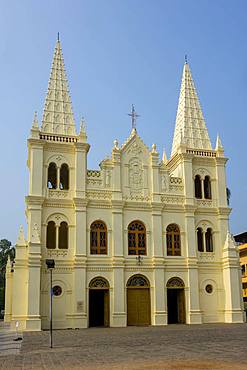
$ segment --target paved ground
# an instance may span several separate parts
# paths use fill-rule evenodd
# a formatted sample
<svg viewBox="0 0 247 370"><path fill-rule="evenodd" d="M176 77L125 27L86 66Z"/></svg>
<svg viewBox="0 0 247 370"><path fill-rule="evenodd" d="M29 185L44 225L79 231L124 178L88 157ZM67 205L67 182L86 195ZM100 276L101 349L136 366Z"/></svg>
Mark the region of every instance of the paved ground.
<svg viewBox="0 0 247 370"><path fill-rule="evenodd" d="M210 325L170 325L166 327L139 327L117 328L95 328L80 330L60 330L54 332L54 349L49 349L49 332L34 332L25 333L20 355L0 356L0 369L105 369L133 369L137 370L158 369L233 369L247 369L247 324L212 324Z"/></svg>
<svg viewBox="0 0 247 370"><path fill-rule="evenodd" d="M0 321L0 356L15 355L20 353L20 350L22 341L14 341L18 338L16 337L21 337L20 333L16 333L16 331L14 331L10 330L10 326L2 321Z"/></svg>

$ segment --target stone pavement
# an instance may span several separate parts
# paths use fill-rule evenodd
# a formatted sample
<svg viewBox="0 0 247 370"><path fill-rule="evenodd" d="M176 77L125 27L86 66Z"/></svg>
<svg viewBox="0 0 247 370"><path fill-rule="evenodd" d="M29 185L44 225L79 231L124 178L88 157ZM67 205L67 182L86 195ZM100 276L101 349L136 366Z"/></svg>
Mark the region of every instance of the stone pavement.
<svg viewBox="0 0 247 370"><path fill-rule="evenodd" d="M230 369L234 370L247 369L247 324L205 324L203 325L171 325L164 327L138 327L116 328L94 328L78 330L58 330L54 332L54 349L49 349L49 332L34 332L24 333L24 340L20 354L15 356L0 356L0 369L91 369L99 369L103 370L122 369L148 370L155 369Z"/></svg>
<svg viewBox="0 0 247 370"><path fill-rule="evenodd" d="M2 321L0 321L0 356L15 355L20 353L20 349L21 347L22 341L16 341L13 339L17 339L17 334L16 331L11 330L9 324L7 324ZM18 336L21 337L23 336L19 333L18 332Z"/></svg>

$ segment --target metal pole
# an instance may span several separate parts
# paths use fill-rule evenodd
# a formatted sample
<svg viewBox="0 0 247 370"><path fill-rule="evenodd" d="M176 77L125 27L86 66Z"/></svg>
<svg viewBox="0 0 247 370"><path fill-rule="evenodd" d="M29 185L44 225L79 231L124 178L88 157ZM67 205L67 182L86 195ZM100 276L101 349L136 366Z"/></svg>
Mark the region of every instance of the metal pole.
<svg viewBox="0 0 247 370"><path fill-rule="evenodd" d="M50 269L50 348L53 348L52 333L52 298L53 294L52 289L52 269Z"/></svg>

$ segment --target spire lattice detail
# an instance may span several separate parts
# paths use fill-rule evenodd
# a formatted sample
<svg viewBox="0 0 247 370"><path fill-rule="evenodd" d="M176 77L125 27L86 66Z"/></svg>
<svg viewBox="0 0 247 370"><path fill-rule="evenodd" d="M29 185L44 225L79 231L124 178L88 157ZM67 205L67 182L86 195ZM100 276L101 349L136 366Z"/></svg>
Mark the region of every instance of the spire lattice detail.
<svg viewBox="0 0 247 370"><path fill-rule="evenodd" d="M172 155L174 155L181 143L182 144L189 148L196 149L202 149L211 150L212 148L210 139L208 133L198 97L196 91L194 83L188 63L186 59L184 66L181 86L178 107L177 111L175 128L173 142L172 151Z"/></svg>
<svg viewBox="0 0 247 370"><path fill-rule="evenodd" d="M76 133L74 118L73 114L72 109L64 63L61 46L59 38L56 43L48 86L48 90L47 95L45 101L41 131L49 133L67 135L75 135Z"/></svg>

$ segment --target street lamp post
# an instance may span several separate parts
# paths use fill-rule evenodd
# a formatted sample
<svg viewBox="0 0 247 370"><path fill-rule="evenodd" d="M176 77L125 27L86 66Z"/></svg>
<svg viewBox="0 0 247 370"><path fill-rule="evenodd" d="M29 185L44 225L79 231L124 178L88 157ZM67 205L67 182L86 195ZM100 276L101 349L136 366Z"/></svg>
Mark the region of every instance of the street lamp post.
<svg viewBox="0 0 247 370"><path fill-rule="evenodd" d="M53 348L52 328L52 299L53 295L52 280L52 271L55 267L55 261L52 259L46 259L46 263L47 267L50 272L50 348Z"/></svg>

